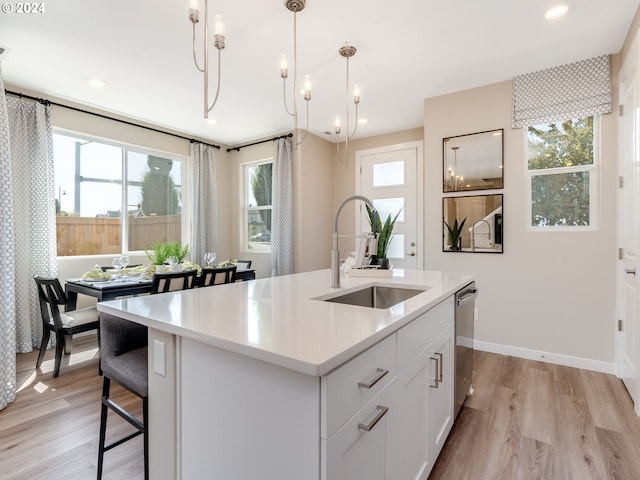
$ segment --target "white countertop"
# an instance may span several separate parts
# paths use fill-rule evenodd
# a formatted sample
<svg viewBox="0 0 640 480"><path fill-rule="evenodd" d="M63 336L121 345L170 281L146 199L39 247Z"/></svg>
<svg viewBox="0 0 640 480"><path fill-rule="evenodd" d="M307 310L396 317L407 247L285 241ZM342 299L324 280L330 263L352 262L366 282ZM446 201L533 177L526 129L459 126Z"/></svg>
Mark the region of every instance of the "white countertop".
<svg viewBox="0 0 640 480"><path fill-rule="evenodd" d="M131 320L155 329L198 341L307 374L319 376L327 373L392 333L455 292L473 280L476 275L451 272L404 270L396 269L392 278L341 277L342 289L331 289L331 270L324 270L170 293L122 299L98 303L98 310ZM336 292L347 292L371 284L401 284L427 290L387 310L353 306L318 300L314 298Z"/></svg>

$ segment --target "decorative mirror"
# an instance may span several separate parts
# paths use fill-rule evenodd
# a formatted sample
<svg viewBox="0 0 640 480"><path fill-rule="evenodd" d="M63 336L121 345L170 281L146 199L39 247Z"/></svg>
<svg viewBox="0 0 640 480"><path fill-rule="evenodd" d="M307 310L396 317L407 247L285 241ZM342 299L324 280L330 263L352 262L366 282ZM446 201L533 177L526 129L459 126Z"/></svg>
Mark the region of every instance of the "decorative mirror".
<svg viewBox="0 0 640 480"><path fill-rule="evenodd" d="M497 195L487 195L465 196L443 198L443 251L450 252L499 253L503 252L503 194Z"/></svg>
<svg viewBox="0 0 640 480"><path fill-rule="evenodd" d="M503 129L451 137L443 139L443 192L454 192L493 189L503 188Z"/></svg>

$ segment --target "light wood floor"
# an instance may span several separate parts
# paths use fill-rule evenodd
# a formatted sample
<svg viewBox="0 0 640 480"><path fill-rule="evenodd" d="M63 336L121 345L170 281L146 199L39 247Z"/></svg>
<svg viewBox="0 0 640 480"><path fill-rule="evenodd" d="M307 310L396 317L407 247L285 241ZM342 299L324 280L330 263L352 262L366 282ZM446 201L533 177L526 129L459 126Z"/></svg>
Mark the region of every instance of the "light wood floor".
<svg viewBox="0 0 640 480"><path fill-rule="evenodd" d="M74 338L72 354L63 360L59 377L52 379L53 349L48 351L41 369L35 370L38 351L17 355L17 384L20 389L14 402L0 412L0 479L5 480L88 480L96 478L96 471L102 379L98 374L98 358L96 335ZM103 474L105 480L132 480L143 479L142 438L138 437L106 453ZM112 383L112 395L124 407L141 416L141 401L134 395ZM132 431L131 427L116 415L109 413L107 440L120 438L122 434Z"/></svg>
<svg viewBox="0 0 640 480"><path fill-rule="evenodd" d="M603 479L640 480L640 420L633 411L632 403L621 381L614 376L589 371L475 351L473 384L475 392L466 402L428 480L478 479L531 480L580 480Z"/></svg>
<svg viewBox="0 0 640 480"><path fill-rule="evenodd" d="M631 401L619 379L609 375L476 351L473 381L475 392L466 402L428 480L544 480L640 479L640 419L634 414ZM37 352L17 355L19 392L15 402L0 412L0 476L1 480L46 479L84 480L95 479L101 386L101 379L96 372L98 363L95 335L76 339L71 357L65 360L58 379L51 378L53 352L49 351L41 370L34 369ZM142 443L139 437L105 454L105 479L142 480ZM134 411L140 413L140 403L137 397L115 386L118 399ZM117 437L130 428L116 416L110 414L108 439Z"/></svg>

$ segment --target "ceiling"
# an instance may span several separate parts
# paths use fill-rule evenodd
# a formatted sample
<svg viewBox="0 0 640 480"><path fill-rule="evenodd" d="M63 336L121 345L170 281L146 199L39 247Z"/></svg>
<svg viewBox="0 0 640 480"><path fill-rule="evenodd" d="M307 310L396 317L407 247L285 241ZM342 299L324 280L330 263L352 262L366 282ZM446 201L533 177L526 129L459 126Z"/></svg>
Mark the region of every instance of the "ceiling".
<svg viewBox="0 0 640 480"><path fill-rule="evenodd" d="M210 23L217 12L223 16L227 47L222 52L222 76L219 100L210 115L217 123L209 124L203 118L203 77L194 67L192 51L192 25L188 18L189 1L125 0L57 0L44 2L45 13L0 14L0 46L8 50L1 56L3 81L12 89L26 89L59 102L72 101L192 136L231 146L291 131L293 120L284 110L280 58L283 53L289 58L290 81L293 69L293 15L280 0L210 0ZM350 62L351 87L357 82L361 89L360 117L369 121L358 127L358 138L423 126L423 99L511 79L515 75L620 51L640 0L571 0L569 14L551 23L543 18L549 0L401 0L307 0L306 8L297 14L299 87L305 74L311 77L310 132L334 142L338 137L323 133L332 130L336 114L346 115L346 61L337 52L346 42L358 48ZM211 93L216 90L216 49L211 48ZM104 88L91 87L86 79L95 75L108 83ZM299 126L304 127L304 101L299 100ZM199 0L201 20L204 16L204 0ZM197 34L201 40L203 21L199 22ZM197 42L198 53L202 55L202 40Z"/></svg>

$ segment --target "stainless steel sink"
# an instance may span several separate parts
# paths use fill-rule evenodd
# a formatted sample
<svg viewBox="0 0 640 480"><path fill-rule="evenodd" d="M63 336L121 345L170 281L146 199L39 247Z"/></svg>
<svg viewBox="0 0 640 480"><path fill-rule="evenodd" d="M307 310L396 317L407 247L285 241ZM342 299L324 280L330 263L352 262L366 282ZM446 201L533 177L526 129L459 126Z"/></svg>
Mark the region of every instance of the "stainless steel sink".
<svg viewBox="0 0 640 480"><path fill-rule="evenodd" d="M379 285L370 286L351 292L332 296L320 297L318 300L364 307L380 309L387 309L392 307L397 304L426 291L426 289L380 286Z"/></svg>

